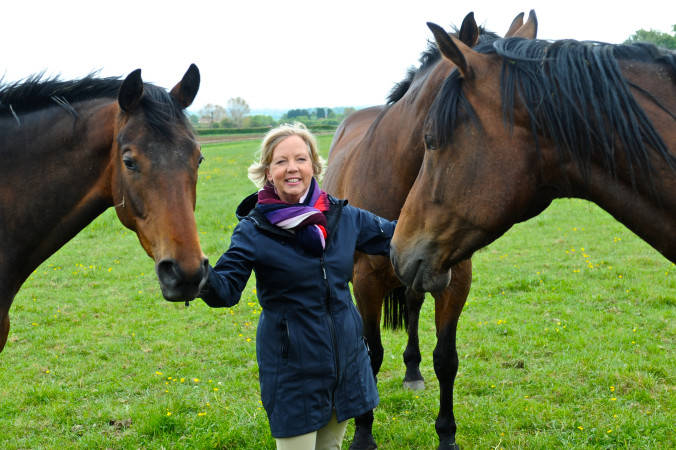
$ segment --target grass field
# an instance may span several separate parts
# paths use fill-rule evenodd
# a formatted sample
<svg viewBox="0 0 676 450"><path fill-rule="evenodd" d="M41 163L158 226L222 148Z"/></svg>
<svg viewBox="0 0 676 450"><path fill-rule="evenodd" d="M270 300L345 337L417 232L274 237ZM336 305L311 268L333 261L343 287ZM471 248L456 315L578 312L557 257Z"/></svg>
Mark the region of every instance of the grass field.
<svg viewBox="0 0 676 450"><path fill-rule="evenodd" d="M473 286L457 332L460 369L455 386L455 410L460 445L465 449L638 448L676 448L676 267L594 205L575 199L557 201L539 217L517 226L474 257ZM259 398L255 355L255 330L259 311L252 278L239 305L230 309L210 309L199 299L189 307L163 301L151 261L139 245L136 236L124 228L110 209L36 271L19 293L10 312L12 323L8 344L0 356L0 449L108 448L113 449L250 449L275 448ZM376 409L374 431L380 449L434 449L438 443L433 423L438 409L438 390L431 359L435 343L432 301L427 301L421 317L422 370L428 389L416 392L401 390L406 334L384 331L385 358L379 378L381 405ZM236 220L234 210L241 199L255 189L245 176L259 141L242 142L204 145L205 158L198 183L197 219L203 250L214 262L226 248ZM320 147L326 154L331 136L320 136ZM350 424L343 448L348 448L353 430Z"/></svg>

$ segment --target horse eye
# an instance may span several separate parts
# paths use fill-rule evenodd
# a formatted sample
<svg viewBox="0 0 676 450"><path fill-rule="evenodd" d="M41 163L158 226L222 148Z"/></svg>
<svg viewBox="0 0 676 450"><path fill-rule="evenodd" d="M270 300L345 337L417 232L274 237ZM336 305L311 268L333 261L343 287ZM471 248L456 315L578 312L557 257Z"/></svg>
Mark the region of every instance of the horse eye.
<svg viewBox="0 0 676 450"><path fill-rule="evenodd" d="M133 160L130 158L123 158L123 162L126 168L130 170L137 170L137 167Z"/></svg>
<svg viewBox="0 0 676 450"><path fill-rule="evenodd" d="M437 145L435 137L429 134L426 134L424 138L425 145L428 150L435 150L437 149Z"/></svg>
<svg viewBox="0 0 676 450"><path fill-rule="evenodd" d="M198 161L198 166L201 166L202 163L205 159L206 158L202 155L200 155L200 157Z"/></svg>

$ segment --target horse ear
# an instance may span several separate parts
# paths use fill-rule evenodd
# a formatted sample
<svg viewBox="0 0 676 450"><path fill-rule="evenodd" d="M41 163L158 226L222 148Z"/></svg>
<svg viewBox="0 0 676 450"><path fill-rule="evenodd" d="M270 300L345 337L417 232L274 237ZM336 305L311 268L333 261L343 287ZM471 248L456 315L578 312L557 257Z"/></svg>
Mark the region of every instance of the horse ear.
<svg viewBox="0 0 676 450"><path fill-rule="evenodd" d="M522 12L515 17L504 37L506 38L508 37L512 37L519 28L523 25L523 21L524 13Z"/></svg>
<svg viewBox="0 0 676 450"><path fill-rule="evenodd" d="M184 109L191 105L195 98L199 88L200 82L200 75L199 70L195 64L191 64L189 68L183 77L183 79L169 92L178 102L180 106Z"/></svg>
<svg viewBox="0 0 676 450"><path fill-rule="evenodd" d="M479 37L479 30L475 20L473 12L470 12L465 18L462 23L460 30L458 34L460 40L464 43L470 47L474 47L478 43Z"/></svg>
<svg viewBox="0 0 676 450"><path fill-rule="evenodd" d="M519 37L527 39L535 39L537 35L538 24L536 15L534 10L530 10L529 16L527 20L522 26L515 30L511 37Z"/></svg>
<svg viewBox="0 0 676 450"><path fill-rule="evenodd" d="M453 38L441 27L433 23L429 22L427 24L434 35L437 45L442 55L455 64L463 76L467 78L471 77L472 73L465 57L464 53L473 51L462 42Z"/></svg>
<svg viewBox="0 0 676 450"><path fill-rule="evenodd" d="M120 87L118 94L118 102L121 109L127 113L131 113L138 105L143 95L144 90L143 83L141 76L141 69L137 69L129 74Z"/></svg>

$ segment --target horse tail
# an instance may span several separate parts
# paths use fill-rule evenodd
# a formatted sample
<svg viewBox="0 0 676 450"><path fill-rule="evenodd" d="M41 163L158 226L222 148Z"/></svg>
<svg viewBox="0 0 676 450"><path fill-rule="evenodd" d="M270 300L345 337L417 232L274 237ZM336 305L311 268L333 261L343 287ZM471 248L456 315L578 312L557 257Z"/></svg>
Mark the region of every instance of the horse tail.
<svg viewBox="0 0 676 450"><path fill-rule="evenodd" d="M392 291L385 297L383 305L384 309L384 328L395 330L408 327L408 311L406 299L406 287L398 287Z"/></svg>

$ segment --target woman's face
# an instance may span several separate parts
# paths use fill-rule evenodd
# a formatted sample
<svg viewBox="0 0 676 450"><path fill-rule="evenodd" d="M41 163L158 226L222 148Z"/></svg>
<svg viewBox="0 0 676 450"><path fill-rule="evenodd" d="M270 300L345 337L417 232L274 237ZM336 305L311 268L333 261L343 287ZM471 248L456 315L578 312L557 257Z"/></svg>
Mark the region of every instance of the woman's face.
<svg viewBox="0 0 676 450"><path fill-rule="evenodd" d="M270 167L266 171L267 178L274 186L280 199L289 203L298 203L309 187L313 177L313 167L306 142L300 137L296 135L292 135L285 138L279 142L273 151Z"/></svg>

